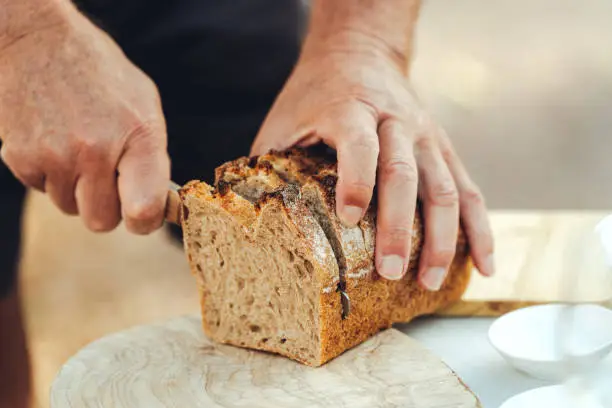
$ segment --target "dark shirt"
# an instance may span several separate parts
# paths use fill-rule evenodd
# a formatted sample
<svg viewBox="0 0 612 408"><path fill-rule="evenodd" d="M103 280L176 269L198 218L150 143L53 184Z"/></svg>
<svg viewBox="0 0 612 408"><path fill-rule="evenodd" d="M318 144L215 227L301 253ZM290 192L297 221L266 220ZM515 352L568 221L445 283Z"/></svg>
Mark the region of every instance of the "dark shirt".
<svg viewBox="0 0 612 408"><path fill-rule="evenodd" d="M115 38L129 57L150 75L167 85L165 98L187 98L193 102L200 100L199 90L202 85L210 92L219 92L224 95L210 109L224 111L230 103L235 110L241 103L248 105L251 101L243 101L244 97L252 98L263 89L279 88L279 81L283 82L296 59L305 19L305 13L301 0L78 0L75 4Z"/></svg>

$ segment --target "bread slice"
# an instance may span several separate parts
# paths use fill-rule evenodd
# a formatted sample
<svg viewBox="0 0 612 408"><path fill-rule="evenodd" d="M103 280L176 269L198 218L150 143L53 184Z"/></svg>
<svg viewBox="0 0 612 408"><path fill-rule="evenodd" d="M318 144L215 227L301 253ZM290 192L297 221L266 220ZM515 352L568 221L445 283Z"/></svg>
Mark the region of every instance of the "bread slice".
<svg viewBox="0 0 612 408"><path fill-rule="evenodd" d="M462 231L459 236L456 253L448 279L439 292L429 292L419 286L415 276L422 246L423 226L420 210L416 213L409 272L401 281L386 281L377 275L374 264L376 204L372 204L360 225L350 228L341 224L335 214L335 186L337 179L335 157L322 149L294 149L253 158L240 158L217 168L214 187L198 181L189 182L180 192L183 204L182 222L188 258L200 290L204 332L215 341L279 354L311 366L319 366L395 323L408 322L418 316L431 313L460 298L467 286L472 267L467 243ZM340 298L343 291L350 297L350 314Z"/></svg>

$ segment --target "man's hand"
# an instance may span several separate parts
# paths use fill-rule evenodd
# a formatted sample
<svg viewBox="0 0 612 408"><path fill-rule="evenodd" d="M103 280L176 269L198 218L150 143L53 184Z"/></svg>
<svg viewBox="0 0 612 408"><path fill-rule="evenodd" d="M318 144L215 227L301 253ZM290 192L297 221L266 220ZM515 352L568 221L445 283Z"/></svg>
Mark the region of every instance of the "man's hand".
<svg viewBox="0 0 612 408"><path fill-rule="evenodd" d="M166 129L157 89L151 80L128 60L112 39L85 18L68 2L53 1L47 4L61 4L56 11L46 7L42 23L21 26L4 21L9 30L0 33L0 138L2 142L1 157L18 179L28 186L47 193L55 204L65 213L81 216L88 228L94 231L108 231L116 227L123 216L129 231L141 234L149 233L162 225L170 167L166 146ZM15 0L13 10L19 10L19 3Z"/></svg>
<svg viewBox="0 0 612 408"><path fill-rule="evenodd" d="M468 175L445 133L419 105L409 86L406 73L408 57L400 50L409 50L409 43L394 47L376 37L367 34L368 30L345 30L353 23L359 27L359 5L365 4L374 20L389 9L378 10L376 4L365 0L349 0L342 2L319 0L313 13L313 26L299 62L261 129L253 146L252 154L262 154L272 148L280 149L295 145L311 145L321 141L337 150L338 158L337 214L346 225L355 225L362 217L371 200L375 183L378 197L376 264L379 273L389 279L400 279L407 271L417 194L422 199L425 219L425 243L419 266L419 280L427 289L438 290L442 284L454 256L460 217L468 236L475 264L483 275L493 274L493 242L484 201L480 192ZM342 7L348 7L346 21L334 32L334 22L342 20ZM329 33L322 35L315 24L325 19L324 30ZM389 3L415 4L413 0L394 0ZM332 18L319 15L327 9Z"/></svg>

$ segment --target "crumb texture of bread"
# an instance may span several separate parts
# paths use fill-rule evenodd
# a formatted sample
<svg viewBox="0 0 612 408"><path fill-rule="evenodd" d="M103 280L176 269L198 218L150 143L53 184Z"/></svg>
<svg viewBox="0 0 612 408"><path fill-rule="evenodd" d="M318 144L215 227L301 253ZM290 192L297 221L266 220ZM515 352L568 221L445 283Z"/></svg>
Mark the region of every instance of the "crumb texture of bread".
<svg viewBox="0 0 612 408"><path fill-rule="evenodd" d="M333 253L317 223L310 219L307 210L295 202L290 203L291 197L270 196L257 207L253 203L230 190L223 194L214 191L203 183L191 184L182 190L184 239L192 271L197 278L201 299L204 331L213 339L222 343L283 354L309 365L319 365L321 360L321 328L319 292L337 280L338 272Z"/></svg>
<svg viewBox="0 0 612 408"><path fill-rule="evenodd" d="M198 281L201 298L204 331L213 339L219 342L276 353L311 366L319 366L361 343L376 333L397 323L406 323L419 316L432 313L460 299L468 284L472 268L467 239L460 228L455 255L447 280L438 292L426 291L417 282L416 273L424 236L422 214L419 208L415 214L411 255L407 275L399 281L387 281L377 275L374 264L376 202L372 204L358 226L350 228L343 225L335 215L335 187L337 180L335 155L320 148L294 148L282 152L274 151L258 157L237 159L221 166L216 170L214 187L198 181L189 182L180 192L183 204L182 220L186 250L191 268ZM350 298L351 312L343 319L340 290L344 290Z"/></svg>

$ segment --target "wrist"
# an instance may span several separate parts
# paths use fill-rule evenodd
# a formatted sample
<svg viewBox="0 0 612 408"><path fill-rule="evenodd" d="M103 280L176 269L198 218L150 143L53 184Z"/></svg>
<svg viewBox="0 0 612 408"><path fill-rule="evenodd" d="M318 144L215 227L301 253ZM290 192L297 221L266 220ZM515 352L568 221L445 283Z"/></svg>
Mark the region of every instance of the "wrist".
<svg viewBox="0 0 612 408"><path fill-rule="evenodd" d="M69 16L76 11L70 0L0 0L0 48L12 43L28 34L56 26L68 25Z"/></svg>
<svg viewBox="0 0 612 408"><path fill-rule="evenodd" d="M317 33L311 32L306 38L302 48L301 61L316 61L325 58L333 58L337 56L338 60L349 62L355 59L386 61L396 67L402 72L406 71L409 64L410 55L402 50L398 49L376 37L363 32L357 29L354 30L345 28L328 35L318 35Z"/></svg>
<svg viewBox="0 0 612 408"><path fill-rule="evenodd" d="M386 59L397 66L403 72L407 72L412 54L413 35L417 19L420 4L420 0L388 0L382 1L356 0L315 0L312 6L309 30L303 46L303 55L308 56L312 55L319 56L331 53L368 56Z"/></svg>

